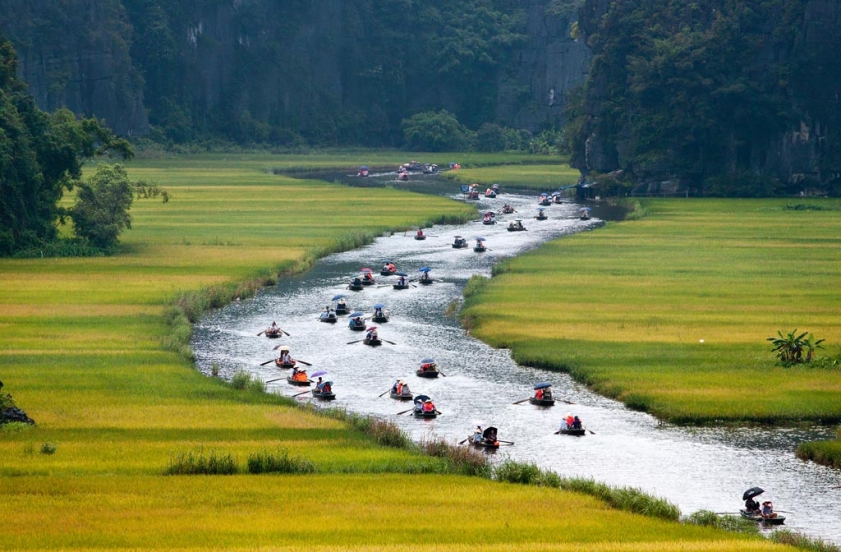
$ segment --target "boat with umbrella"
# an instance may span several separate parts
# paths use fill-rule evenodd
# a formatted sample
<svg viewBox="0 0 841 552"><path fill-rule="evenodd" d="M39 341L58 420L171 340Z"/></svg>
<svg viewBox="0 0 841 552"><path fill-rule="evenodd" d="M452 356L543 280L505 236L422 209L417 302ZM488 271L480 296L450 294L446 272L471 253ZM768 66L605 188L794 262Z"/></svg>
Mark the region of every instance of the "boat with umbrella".
<svg viewBox="0 0 841 552"><path fill-rule="evenodd" d="M333 400L336 398L332 390L333 386L333 382L332 381L317 381L315 388L311 391L313 398L326 401ZM321 380L323 376L327 374L327 371L320 370L313 373L310 377L314 378L318 377Z"/></svg>
<svg viewBox="0 0 841 552"><path fill-rule="evenodd" d="M348 306L344 300L347 296L343 294L337 294L330 300L335 303L334 311L336 315L346 315L350 310Z"/></svg>
<svg viewBox="0 0 841 552"><path fill-rule="evenodd" d="M418 418L431 419L437 417L439 413L437 409L429 396L421 394L414 397L413 400L414 405L412 415Z"/></svg>
<svg viewBox="0 0 841 552"><path fill-rule="evenodd" d="M515 211L514 207L508 204L505 204L501 209L502 214L511 214L515 212Z"/></svg>
<svg viewBox="0 0 841 552"><path fill-rule="evenodd" d="M548 216L545 214L545 210L541 208L540 207L537 211L536 220L547 220Z"/></svg>
<svg viewBox="0 0 841 552"><path fill-rule="evenodd" d="M354 291L362 291L364 288L362 278L356 275L348 284L347 289Z"/></svg>
<svg viewBox="0 0 841 552"><path fill-rule="evenodd" d="M761 509L754 510L740 509L740 516L746 519L767 525L780 525L784 524L786 517L773 513L771 515L763 514ZM745 501L751 500L765 492L762 488L756 487L752 487L744 492L742 499ZM762 504L771 504L769 502ZM755 505L759 508L758 504Z"/></svg>
<svg viewBox="0 0 841 552"><path fill-rule="evenodd" d="M361 167L360 165L357 175L359 177L368 177L369 175L369 170L367 166L362 165Z"/></svg>
<svg viewBox="0 0 841 552"><path fill-rule="evenodd" d="M397 290L408 289L410 285L406 279L409 276L406 272L399 271L394 274L399 277L397 282L392 285L393 289Z"/></svg>
<svg viewBox="0 0 841 552"><path fill-rule="evenodd" d="M466 248L468 247L468 243L466 239L461 236L456 236L455 235L454 240L452 246L452 247L456 249Z"/></svg>
<svg viewBox="0 0 841 552"><path fill-rule="evenodd" d="M552 204L552 200L549 197L547 193L542 193L539 199L538 204L542 206L549 206Z"/></svg>
<svg viewBox="0 0 841 552"><path fill-rule="evenodd" d="M382 340L378 337L377 332L377 326L372 326L367 328L367 332L366 336L362 341L363 344L368 346L375 347L382 345Z"/></svg>
<svg viewBox="0 0 841 552"><path fill-rule="evenodd" d="M481 439L478 435L478 432L468 438L468 442L475 447L493 450L498 449L500 445L500 441L497 438L498 431L496 427L488 426L481 434Z"/></svg>
<svg viewBox="0 0 841 552"><path fill-rule="evenodd" d="M431 271L430 267L425 266L418 269L422 274L418 282L423 285L430 285L435 281L428 275Z"/></svg>
<svg viewBox="0 0 841 552"><path fill-rule="evenodd" d="M557 191L553 192L552 196L552 200L554 204L562 204L562 200L561 193L558 189Z"/></svg>
<svg viewBox="0 0 841 552"><path fill-rule="evenodd" d="M534 386L535 395L529 399L529 403L538 406L554 406L555 402L552 393L550 382L541 382Z"/></svg>
<svg viewBox="0 0 841 552"><path fill-rule="evenodd" d="M349 315L348 327L353 331L364 331L366 328L366 324L363 318L363 313L359 312L354 312Z"/></svg>
<svg viewBox="0 0 841 552"><path fill-rule="evenodd" d="M482 224L487 225L492 225L496 224L495 215L495 213L491 211L488 211L483 214Z"/></svg>
<svg viewBox="0 0 841 552"><path fill-rule="evenodd" d="M417 377L429 378L437 378L441 372L438 371L436 361L432 357L428 357L421 360L421 364L420 368L416 372Z"/></svg>
<svg viewBox="0 0 841 552"><path fill-rule="evenodd" d="M385 305L381 303L374 304L374 313L371 320L376 323L385 323L389 321L390 316L389 312L385 310Z"/></svg>
<svg viewBox="0 0 841 552"><path fill-rule="evenodd" d="M291 369L295 368L297 361L293 359L289 355L290 347L287 345L278 345L273 348L273 350L277 350L279 356L274 362L277 367L283 369Z"/></svg>
<svg viewBox="0 0 841 552"><path fill-rule="evenodd" d="M476 242L473 248L474 252L483 252L487 251L487 248L484 243L485 242L485 238L481 237L477 237L476 239L475 237Z"/></svg>
<svg viewBox="0 0 841 552"><path fill-rule="evenodd" d="M373 270L369 268L362 268L361 271L362 276L361 281L362 286L368 286L376 284L373 274Z"/></svg>
<svg viewBox="0 0 841 552"><path fill-rule="evenodd" d="M580 209L579 210L580 216L580 220L585 220L585 221L590 219L590 210L592 210L588 207L584 207Z"/></svg>

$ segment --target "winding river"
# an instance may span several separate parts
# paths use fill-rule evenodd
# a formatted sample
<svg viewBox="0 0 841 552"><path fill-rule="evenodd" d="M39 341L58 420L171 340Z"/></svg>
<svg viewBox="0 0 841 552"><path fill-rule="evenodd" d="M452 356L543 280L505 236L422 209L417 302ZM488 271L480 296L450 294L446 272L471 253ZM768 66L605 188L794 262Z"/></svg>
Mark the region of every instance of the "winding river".
<svg viewBox="0 0 841 552"><path fill-rule="evenodd" d="M202 372L209 373L216 362L224 377L243 367L267 381L286 376L272 365L257 366L275 355L271 348L280 343L290 345L293 356L314 364L308 371L326 370L338 399L331 405L362 413L390 417L416 440L433 435L455 442L464 439L477 424L498 426L500 438L517 443L500 449L494 457L530 462L566 475L589 477L613 485L637 487L676 503L685 514L701 509L734 513L742 505L741 493L751 486L761 486L777 508L789 512L786 527L841 544L841 489L841 472L797 459L792 452L800 441L833 438L834 428L820 427L767 429L747 428L690 428L661 424L651 416L629 410L619 403L595 394L566 375L515 364L506 350L497 350L465 334L457 321L444 315L450 302L460 298L466 281L474 274L489 276L493 263L535 247L546 240L576 232L596 229L599 211L591 221L578 220L579 205L566 203L547 207L548 221L535 221L536 203L534 195L507 194L477 202L477 208L497 210L505 202L512 204L519 213L500 216L501 223L491 227L478 223L430 228L426 241L415 241L411 232L382 237L370 246L324 258L308 273L282 281L249 300L238 302L207 316L196 326L192 345ZM385 303L393 318L379 327L380 337L395 343L372 348L359 343L347 344L363 336L348 329L344 316L335 325L318 322L317 317L334 295L344 293L351 308L370 314L375 303ZM420 267L430 266L435 284L396 291L390 285L351 292L346 290L347 281L364 266L378 272L386 258L416 278ZM428 422L397 413L411 406L380 395L398 378L407 381L414 392L430 395L443 415ZM558 401L554 408L511 404L530 395L534 382L551 381ZM581 438L553 434L562 415L578 415L593 432ZM430 381L413 375L422 357L434 356L444 376ZM455 235L487 238L488 253L451 247ZM273 320L292 335L279 341L256 336ZM457 184L427 181L412 188L451 193ZM269 384L271 392L291 395L301 390L281 381ZM529 232L506 232L507 220L521 216ZM390 283L388 277L376 277L380 283ZM380 174L380 182L394 177Z"/></svg>

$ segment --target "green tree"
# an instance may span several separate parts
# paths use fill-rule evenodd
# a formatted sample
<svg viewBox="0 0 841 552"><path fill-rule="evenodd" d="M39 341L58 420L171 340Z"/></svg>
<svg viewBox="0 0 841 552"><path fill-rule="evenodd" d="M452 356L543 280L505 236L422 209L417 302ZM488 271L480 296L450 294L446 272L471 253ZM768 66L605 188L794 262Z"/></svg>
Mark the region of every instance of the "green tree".
<svg viewBox="0 0 841 552"><path fill-rule="evenodd" d="M443 110L437 112L429 111L416 114L409 118L403 120L402 128L406 145L409 149L417 151L458 151L468 149L472 138L470 131L461 125L455 115Z"/></svg>
<svg viewBox="0 0 841 552"><path fill-rule="evenodd" d="M506 137L504 129L498 125L491 123L484 123L478 130L476 136L476 150L484 152L493 152L504 151L506 148Z"/></svg>
<svg viewBox="0 0 841 552"><path fill-rule="evenodd" d="M26 86L17 76L18 60L11 43L0 37L0 255L7 255L24 248L49 242L57 238L56 223L67 214L58 204L64 192L80 180L82 163L95 156L112 153L127 157L131 155L130 145L124 140L115 138L111 132L95 119L77 119L69 110L60 110L50 115L38 109L33 98L26 90Z"/></svg>
<svg viewBox="0 0 841 552"><path fill-rule="evenodd" d="M96 247L108 250L117 244L119 235L125 228L131 228L131 217L129 211L134 199L134 189L126 171L121 165L103 164L98 165L96 172L86 181L78 185L77 198L76 203L70 212L74 225L76 235L87 240Z"/></svg>

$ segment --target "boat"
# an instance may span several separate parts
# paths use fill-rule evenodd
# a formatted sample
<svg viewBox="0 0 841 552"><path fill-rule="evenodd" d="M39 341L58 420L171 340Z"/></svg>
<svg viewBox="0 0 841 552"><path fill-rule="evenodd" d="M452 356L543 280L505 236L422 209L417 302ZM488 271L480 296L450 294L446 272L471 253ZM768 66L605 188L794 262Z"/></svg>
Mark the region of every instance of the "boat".
<svg viewBox="0 0 841 552"><path fill-rule="evenodd" d="M311 391L313 397L318 399L327 401L336 399L334 392L330 391L325 392L316 388Z"/></svg>
<svg viewBox="0 0 841 552"><path fill-rule="evenodd" d="M379 346L382 344L382 340L378 338L364 338L362 342L365 346L366 345L374 347Z"/></svg>
<svg viewBox="0 0 841 552"><path fill-rule="evenodd" d="M590 216L587 214L580 216L580 220L585 221L590 220Z"/></svg>
<svg viewBox="0 0 841 552"><path fill-rule="evenodd" d="M429 285L433 284L434 280L430 278L420 278L417 282L423 285Z"/></svg>
<svg viewBox="0 0 841 552"><path fill-rule="evenodd" d="M539 212L538 213L536 217L535 216L536 220L546 220L549 218L548 217L542 209L537 211Z"/></svg>
<svg viewBox="0 0 841 552"><path fill-rule="evenodd" d="M558 194L552 196L553 202L555 204L562 204L562 200L560 195Z"/></svg>
<svg viewBox="0 0 841 552"><path fill-rule="evenodd" d="M474 440L472 435L468 437L468 442L476 448L482 448L494 450L499 448L500 444L497 438L497 429L491 426L484 430L482 436L483 436L482 440Z"/></svg>
<svg viewBox="0 0 841 552"><path fill-rule="evenodd" d="M337 318L335 313L331 311L332 312L322 312L319 318L319 322L332 323L337 323Z"/></svg>
<svg viewBox="0 0 841 552"><path fill-rule="evenodd" d="M409 288L409 284L407 283L402 285L400 284L396 284L396 283L392 285L393 289L398 290L407 289Z"/></svg>
<svg viewBox="0 0 841 552"><path fill-rule="evenodd" d="M428 237L427 236L423 234L416 234L414 237L415 240L420 240L418 241L424 240Z"/></svg>
<svg viewBox="0 0 841 552"><path fill-rule="evenodd" d="M430 268L426 266L419 268L419 271L423 275L418 279L418 283L425 285L430 285L435 281L429 277Z"/></svg>
<svg viewBox="0 0 841 552"><path fill-rule="evenodd" d="M274 339L277 338L281 337L281 332L280 328L270 328L266 330L265 329L264 335L268 338Z"/></svg>
<svg viewBox="0 0 841 552"><path fill-rule="evenodd" d="M417 377L429 378L437 378L440 373L437 369L437 365L432 357L422 359L420 368L416 372Z"/></svg>
<svg viewBox="0 0 841 552"><path fill-rule="evenodd" d="M297 386L310 386L312 382L308 379L304 380L298 379L296 379L292 376L287 376L287 382L292 385Z"/></svg>
<svg viewBox="0 0 841 552"><path fill-rule="evenodd" d="M406 386L401 394L396 393L393 389L389 392L389 396L393 399L398 400L412 400L413 396L412 392Z"/></svg>
<svg viewBox="0 0 841 552"><path fill-rule="evenodd" d="M363 278L361 281L362 286L370 286L375 284L376 283L372 275L368 278Z"/></svg>
<svg viewBox="0 0 841 552"><path fill-rule="evenodd" d="M363 331L367 328L365 322L362 318L363 314L359 312L355 312L350 314L350 318L348 322L348 327L353 331Z"/></svg>
<svg viewBox="0 0 841 552"><path fill-rule="evenodd" d="M740 509L740 513L741 517L760 523L767 525L780 525L784 524L786 517L784 516L779 516L771 518L764 518L758 513L753 512L749 512L743 509Z"/></svg>
<svg viewBox="0 0 841 552"><path fill-rule="evenodd" d="M455 236L454 239L454 243L453 241L452 247L457 249L469 247L468 246L467 240L466 240L460 236Z"/></svg>
<svg viewBox="0 0 841 552"><path fill-rule="evenodd" d="M522 223L521 219L517 219L514 221L509 223L507 229L509 232L513 232L526 231L526 229Z"/></svg>
<svg viewBox="0 0 841 552"><path fill-rule="evenodd" d="M478 191L474 190L469 193L468 199L473 200L480 200L480 197Z"/></svg>
<svg viewBox="0 0 841 552"><path fill-rule="evenodd" d="M278 368L285 369L291 369L295 367L297 363L296 361L286 362L281 362L280 359L275 359L275 364Z"/></svg>
<svg viewBox="0 0 841 552"><path fill-rule="evenodd" d="M582 428L574 429L576 428L567 428L559 430L559 434L577 436L582 436L586 435L586 429Z"/></svg>
<svg viewBox="0 0 841 552"><path fill-rule="evenodd" d="M369 175L369 170L367 166L360 166L359 169L357 176L360 177L368 177Z"/></svg>
<svg viewBox="0 0 841 552"><path fill-rule="evenodd" d="M489 211L484 213L483 217L482 224L487 225L492 225L496 224L495 215L493 212Z"/></svg>
<svg viewBox="0 0 841 552"><path fill-rule="evenodd" d="M483 241L479 240L477 240L477 241L473 248L474 252L485 252L487 249Z"/></svg>
<svg viewBox="0 0 841 552"><path fill-rule="evenodd" d="M351 281L349 284L347 288L348 289L352 291L360 291L364 289L363 285L362 284L360 279L358 284L354 281Z"/></svg>
<svg viewBox="0 0 841 552"><path fill-rule="evenodd" d="M543 193L545 194L541 194L538 204L542 206L550 206L552 203L552 201L547 194Z"/></svg>
<svg viewBox="0 0 841 552"><path fill-rule="evenodd" d="M539 399L535 397L531 397L529 400L529 403L534 405L541 406L554 406L555 400L551 398L541 398Z"/></svg>
<svg viewBox="0 0 841 552"><path fill-rule="evenodd" d="M423 405L427 402L432 403L430 397L421 394L414 397L413 400L414 401L413 416L427 419L436 418L438 414L437 408L435 408L433 404L433 409L428 411L422 410Z"/></svg>
<svg viewBox="0 0 841 552"><path fill-rule="evenodd" d="M336 306L335 310L335 314L338 315L344 315L348 314L349 310L350 310L348 306L343 303L341 303Z"/></svg>
<svg viewBox="0 0 841 552"><path fill-rule="evenodd" d="M580 220L590 220L590 209L589 207L585 207L580 209Z"/></svg>
<svg viewBox="0 0 841 552"><path fill-rule="evenodd" d="M515 209L510 205L506 204L502 207L501 212L504 214L511 214L515 212Z"/></svg>
<svg viewBox="0 0 841 552"><path fill-rule="evenodd" d="M371 319L373 322L380 323L388 322L390 317L385 310L385 305L379 303L374 305L375 313ZM377 315L377 313L378 312L381 314Z"/></svg>
<svg viewBox="0 0 841 552"><path fill-rule="evenodd" d="M497 195L494 191L490 190L487 190L485 193L485 197L488 198L496 198L497 196Z"/></svg>

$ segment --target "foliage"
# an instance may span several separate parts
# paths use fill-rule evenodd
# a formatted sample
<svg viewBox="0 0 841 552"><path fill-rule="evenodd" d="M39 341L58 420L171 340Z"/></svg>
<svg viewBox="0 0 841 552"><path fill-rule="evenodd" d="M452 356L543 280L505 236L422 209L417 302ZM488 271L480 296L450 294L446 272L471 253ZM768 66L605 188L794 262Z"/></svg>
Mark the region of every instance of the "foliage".
<svg viewBox="0 0 841 552"><path fill-rule="evenodd" d="M841 469L841 430L839 430L839 438L835 440L808 442L799 444L796 453L797 457L806 460L814 461L819 464L826 465L837 469Z"/></svg>
<svg viewBox="0 0 841 552"><path fill-rule="evenodd" d="M48 455L53 455L57 450L57 445L54 443L46 442L41 445L40 450L41 454Z"/></svg>
<svg viewBox="0 0 841 552"><path fill-rule="evenodd" d="M815 351L823 348L822 343L825 339L815 340L813 335L807 332L797 335L796 329L784 335L781 331L778 331L778 336L766 338L773 344L772 351L777 352L777 357L780 361L782 365L787 367L802 363L808 363L812 361Z"/></svg>
<svg viewBox="0 0 841 552"><path fill-rule="evenodd" d="M239 370L231 377L230 384L234 389L241 390L246 390L259 393L265 392L266 386L264 382L257 376L243 370Z"/></svg>
<svg viewBox="0 0 841 552"><path fill-rule="evenodd" d="M456 151L469 149L472 138L470 131L460 124L454 115L442 109L438 112L426 112L418 113L403 121L402 128L406 147L411 150L439 152L444 151Z"/></svg>
<svg viewBox="0 0 841 552"><path fill-rule="evenodd" d="M759 528L757 522L733 515L720 515L708 510L700 510L688 516L684 521L690 524L719 528L727 531L752 534L759 534Z"/></svg>
<svg viewBox="0 0 841 552"><path fill-rule="evenodd" d="M585 4L585 0L550 0L545 10L546 14L551 14L560 17L568 17L574 14Z"/></svg>
<svg viewBox="0 0 841 552"><path fill-rule="evenodd" d="M0 37L0 173L3 177L0 181L0 255L8 255L18 250L51 242L57 237L56 222L67 213L58 203L66 190L70 190L79 181L83 162L97 155L112 153L126 157L132 155L126 140L115 138L111 132L95 119L78 119L65 108L48 115L38 109L31 95L26 92L25 84L17 78L18 63L16 54L10 43Z"/></svg>
<svg viewBox="0 0 841 552"><path fill-rule="evenodd" d="M812 538L802 534L785 529L778 529L773 532L769 538L772 542L785 545L788 545L807 552L841 552L841 547L825 541L821 539Z"/></svg>
<svg viewBox="0 0 841 552"><path fill-rule="evenodd" d="M288 450L279 451L274 453L265 451L250 454L247 461L247 467L248 473L254 474L267 473L288 473L306 474L315 472L315 467L312 462L301 457L291 457Z"/></svg>
<svg viewBox="0 0 841 552"><path fill-rule="evenodd" d="M194 452L182 453L171 459L168 467L166 471L166 475L232 475L238 473L238 469L235 459L229 454L224 454L211 451L207 455L202 450Z"/></svg>
<svg viewBox="0 0 841 552"><path fill-rule="evenodd" d="M99 164L95 173L86 181L78 185L76 203L70 212L77 236L87 239L95 246L106 250L116 246L120 234L124 229L131 228L131 217L128 212L134 199L133 187L124 168L120 165Z"/></svg>
<svg viewBox="0 0 841 552"><path fill-rule="evenodd" d="M493 152L504 151L506 148L506 136L503 128L498 125L490 123L484 123L478 130L476 134L475 145L477 151L486 152Z"/></svg>

